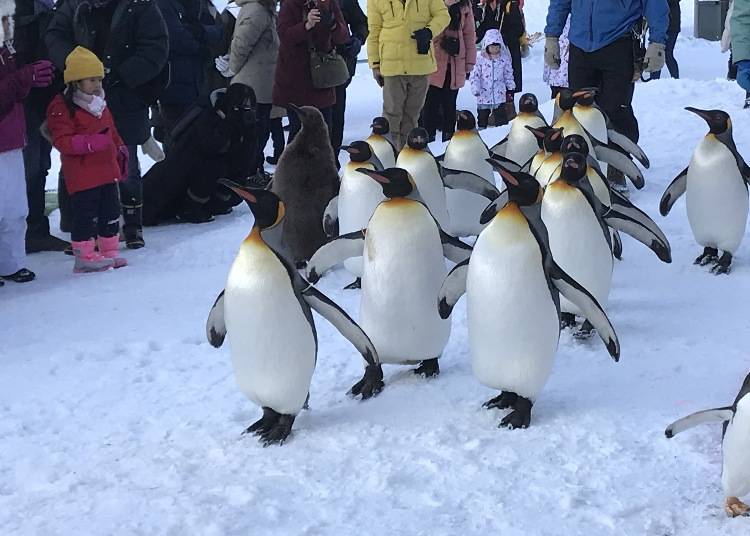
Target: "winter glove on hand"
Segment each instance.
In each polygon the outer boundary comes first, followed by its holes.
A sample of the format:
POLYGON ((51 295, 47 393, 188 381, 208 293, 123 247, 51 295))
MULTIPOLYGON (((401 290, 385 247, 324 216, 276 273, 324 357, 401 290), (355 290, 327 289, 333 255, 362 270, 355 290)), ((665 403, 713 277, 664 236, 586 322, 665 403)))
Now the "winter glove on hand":
POLYGON ((129 155, 128 148, 125 146, 118 147, 117 160, 120 172, 120 179, 124 181, 128 178, 128 169, 129 155))
POLYGON ((153 137, 149 137, 143 144, 141 147, 143 153, 156 162, 160 162, 164 160, 165 155, 162 149, 153 137))
POLYGON ((660 43, 652 43, 649 44, 644 57, 643 70, 648 73, 661 71, 665 64, 665 45, 660 43))
POLYGON ((561 65, 561 55, 559 41, 559 37, 547 36, 545 41, 544 58, 545 64, 552 69, 559 69, 561 65))
POLYGON ((750 60, 742 60, 736 63, 737 69, 737 73, 736 80, 739 86, 747 92, 750 92, 750 60))
POLYGON ((418 54, 423 55, 428 54, 432 40, 432 32, 429 28, 425 27, 416 31, 412 33, 411 38, 416 40, 417 50, 418 54))
POLYGON ((232 72, 229 66, 229 58, 228 54, 223 56, 218 56, 215 60, 215 66, 217 70, 220 74, 226 78, 234 77, 236 73, 232 72))
POLYGON ((384 87, 384 79, 383 75, 382 75, 379 67, 374 67, 372 70, 373 77, 380 87, 384 87))
POLYGON ((99 134, 81 135, 76 135, 71 138, 71 145, 75 154, 82 155, 100 152, 107 150, 113 145, 113 143, 111 135, 107 133, 97 133, 99 134))
POLYGON ((32 72, 31 74, 32 78, 31 86, 37 88, 48 87, 52 82, 54 78, 54 68, 52 63, 47 60, 41 60, 35 62, 30 65, 32 72))
POLYGON ((333 29, 336 24, 335 18, 329 9, 320 9, 320 24, 325 28, 333 29))
POLYGON ((352 58, 356 58, 360 51, 362 46, 362 42, 356 36, 352 36, 350 40, 346 44, 339 46, 339 52, 342 56, 352 58))

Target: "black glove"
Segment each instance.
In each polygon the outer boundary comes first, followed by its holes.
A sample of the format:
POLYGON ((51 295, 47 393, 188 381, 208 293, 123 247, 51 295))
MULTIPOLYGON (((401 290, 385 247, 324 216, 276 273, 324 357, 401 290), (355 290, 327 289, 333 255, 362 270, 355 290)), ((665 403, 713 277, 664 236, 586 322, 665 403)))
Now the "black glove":
POLYGON ((323 27, 329 29, 333 29, 336 24, 335 18, 330 10, 323 8, 319 8, 320 14, 321 19, 319 24, 323 27))
POLYGON ((458 38, 449 36, 444 36, 441 40, 441 47, 451 56, 457 56, 460 51, 460 41, 458 38))
POLYGON ((425 27, 414 32, 411 37, 416 40, 418 54, 423 55, 428 54, 432 40, 432 33, 429 28, 425 27))
POLYGON ((356 58, 360 51, 362 46, 362 42, 356 36, 352 36, 350 40, 346 43, 338 47, 338 51, 342 56, 350 58, 356 58))

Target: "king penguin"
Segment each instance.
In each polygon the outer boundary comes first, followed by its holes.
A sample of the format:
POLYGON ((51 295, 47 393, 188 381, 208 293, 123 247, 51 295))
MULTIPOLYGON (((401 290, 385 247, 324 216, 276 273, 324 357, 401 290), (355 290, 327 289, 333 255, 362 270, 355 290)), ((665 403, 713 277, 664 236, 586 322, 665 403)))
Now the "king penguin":
POLYGON ((661 215, 666 216, 678 198, 685 192, 688 218, 695 239, 704 249, 703 253, 695 260, 695 264, 705 265, 713 262, 712 272, 716 274, 730 273, 732 258, 744 236, 748 213, 748 183, 750 179, 750 169, 738 151, 733 139, 731 118, 726 112, 719 110, 707 111, 689 107, 685 109, 704 119, 709 125, 709 133, 700 141, 693 154, 689 165, 669 185, 662 197, 660 205, 661 215), (719 250, 724 252, 718 257, 719 250))
MULTIPOLYGON (((447 146, 441 162, 444 168, 451 170, 467 171, 483 179, 494 186, 495 180, 492 168, 486 161, 490 155, 489 150, 477 131, 475 116, 469 111, 460 109, 457 113, 456 131, 447 146)), ((480 230, 477 224, 479 217, 487 204, 487 199, 476 193, 454 189, 449 189, 446 194, 451 223, 451 231, 458 236, 470 236, 478 234, 480 230)))
POLYGON ((547 122, 539 110, 536 95, 527 92, 519 99, 519 113, 511 122, 510 130, 507 136, 491 148, 490 152, 494 155, 502 157, 521 166, 530 160, 538 150, 537 139, 526 127, 537 128, 547 127, 547 122))
MULTIPOLYGON (((671 252, 669 244, 661 230, 654 231, 655 224, 648 219, 652 225, 645 225, 629 213, 619 212, 615 206, 606 208, 599 202, 586 176, 588 165, 586 157, 580 153, 569 153, 564 159, 559 175, 546 186, 541 205, 541 216, 549 232, 549 240, 552 254, 563 269, 588 289, 602 306, 606 306, 611 284, 613 264, 612 245, 608 225, 626 232, 649 247, 664 262, 671 262, 671 252)), ((563 326, 569 326, 575 323, 575 315, 583 315, 582 311, 568 300, 562 300, 563 326)), ((588 318, 576 335, 580 337, 590 336, 593 326, 588 318)))
POLYGON ((562 163, 562 155, 560 151, 563 139, 562 129, 558 128, 543 127, 539 129, 527 128, 541 143, 542 149, 534 155, 528 166, 528 171, 532 174, 542 187, 546 187, 549 181, 558 173, 562 163))
POLYGON ((407 143, 401 151, 396 162, 396 166, 407 171, 414 180, 422 198, 432 214, 438 222, 441 228, 452 233, 451 221, 447 207, 446 192, 439 164, 427 146, 429 138, 425 128, 417 127, 410 132, 407 138, 407 143))
POLYGON ((678 420, 667 427, 665 434, 668 439, 679 433, 702 423, 723 423, 722 446, 723 459, 721 480, 725 499, 725 510, 728 516, 733 517, 750 515, 750 507, 739 499, 750 492, 750 373, 745 378, 742 386, 733 404, 730 406, 700 411, 678 420))
POLYGON ((414 181, 405 169, 393 168, 379 172, 363 169, 359 170, 379 183, 386 198, 376 209, 365 230, 344 235, 320 248, 308 264, 308 278, 314 282, 329 269, 349 257, 363 254, 362 292, 359 321, 377 348, 381 362, 399 364, 421 363, 415 372, 424 376, 436 376, 439 372, 438 360, 449 337, 451 326, 450 321, 441 319, 435 306, 436 297, 446 273, 445 257, 457 263, 468 258, 471 247, 443 232, 421 197, 414 181))
POLYGON ((618 339, 606 314, 594 297, 556 263, 550 251, 546 229, 540 217, 539 201, 542 191, 537 181, 528 174, 499 169, 507 188, 501 196, 489 205, 482 216, 482 223, 489 223, 479 236, 469 259, 457 265, 447 277, 440 291, 438 305, 441 317, 448 318, 455 304, 463 294, 467 294, 467 321, 473 372, 479 382, 502 393, 484 404, 485 408, 513 409, 500 422, 501 427, 524 428, 530 424, 532 407, 551 373, 559 337, 560 293, 575 304, 590 318, 615 362, 619 359, 620 349, 618 339))
POLYGON ((358 325, 337 305, 317 290, 296 271, 288 258, 267 243, 268 238, 281 226, 285 213, 284 205, 274 193, 266 190, 246 188, 222 178, 221 183, 230 188, 248 204, 256 220, 251 232, 243 242, 228 274, 225 290, 221 292, 210 311, 206 327, 207 338, 214 347, 220 347, 229 333, 231 357, 239 389, 263 410, 263 417, 244 431, 258 435, 264 444, 283 443, 289 435, 296 416, 306 403, 317 356, 317 336, 311 308, 333 324, 358 350, 367 364, 363 379, 349 391, 366 399, 376 394, 383 388, 382 371, 374 345, 358 325))
POLYGON ((389 168, 395 166, 397 152, 390 135, 390 128, 389 121, 384 117, 377 117, 373 119, 371 126, 371 135, 365 140, 372 148, 375 154, 385 168, 389 168))

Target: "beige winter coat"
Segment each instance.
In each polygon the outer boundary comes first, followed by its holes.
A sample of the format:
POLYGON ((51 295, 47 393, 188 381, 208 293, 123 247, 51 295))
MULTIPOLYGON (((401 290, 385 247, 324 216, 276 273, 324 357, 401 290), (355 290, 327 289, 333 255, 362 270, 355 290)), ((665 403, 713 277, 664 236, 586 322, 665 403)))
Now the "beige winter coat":
POLYGON ((232 79, 232 83, 241 83, 253 87, 258 102, 267 104, 272 102, 272 92, 279 45, 279 39, 277 31, 277 16, 257 0, 236 0, 237 5, 241 7, 236 23, 230 50, 229 69, 236 74, 232 79))

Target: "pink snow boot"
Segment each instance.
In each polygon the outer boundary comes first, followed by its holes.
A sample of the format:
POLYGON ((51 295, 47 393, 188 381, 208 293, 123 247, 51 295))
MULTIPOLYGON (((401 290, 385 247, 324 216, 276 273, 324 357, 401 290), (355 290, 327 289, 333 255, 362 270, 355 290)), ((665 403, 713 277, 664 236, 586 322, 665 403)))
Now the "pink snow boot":
POLYGON ((75 257, 74 273, 83 273, 104 271, 112 268, 114 264, 112 259, 107 258, 95 251, 95 239, 90 239, 86 241, 73 241, 72 246, 75 257))
POLYGON ((127 266, 127 260, 119 256, 119 236, 117 235, 111 237, 97 237, 99 251, 104 257, 113 261, 113 266, 115 269, 127 266))

